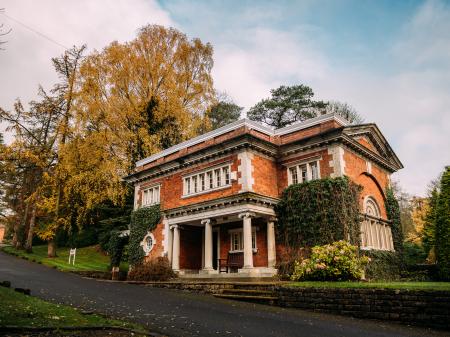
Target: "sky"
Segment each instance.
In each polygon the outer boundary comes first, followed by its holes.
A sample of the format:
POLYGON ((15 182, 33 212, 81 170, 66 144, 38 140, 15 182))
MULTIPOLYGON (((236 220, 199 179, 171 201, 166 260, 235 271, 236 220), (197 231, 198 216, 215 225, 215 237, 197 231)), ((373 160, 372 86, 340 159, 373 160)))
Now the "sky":
POLYGON ((450 1, 437 0, 427 1, 339 0, 265 1, 107 0, 0 0, 0 8, 6 8, 0 19, 6 29, 12 29, 0 54, 0 107, 10 111, 17 97, 26 102, 35 98, 39 83, 48 89, 56 79, 50 59, 64 53, 64 47, 86 43, 90 51, 100 50, 114 40, 122 42, 133 39, 138 28, 147 24, 158 24, 177 28, 192 38, 199 38, 214 45, 213 80, 217 89, 228 94, 236 103, 247 110, 262 99, 270 96, 270 90, 281 85, 305 84, 313 88, 316 99, 335 100, 350 103, 369 123, 375 121, 406 168, 393 175, 407 193, 425 196, 429 182, 437 177, 446 165, 450 165, 450 1))

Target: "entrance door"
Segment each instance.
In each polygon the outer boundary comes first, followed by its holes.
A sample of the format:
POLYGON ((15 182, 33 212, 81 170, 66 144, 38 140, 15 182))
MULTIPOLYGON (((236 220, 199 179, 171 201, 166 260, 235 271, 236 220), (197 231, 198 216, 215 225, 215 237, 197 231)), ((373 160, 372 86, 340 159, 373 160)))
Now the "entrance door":
POLYGON ((218 267, 218 231, 213 231, 213 246, 212 250, 213 264, 213 269, 217 269, 218 267))

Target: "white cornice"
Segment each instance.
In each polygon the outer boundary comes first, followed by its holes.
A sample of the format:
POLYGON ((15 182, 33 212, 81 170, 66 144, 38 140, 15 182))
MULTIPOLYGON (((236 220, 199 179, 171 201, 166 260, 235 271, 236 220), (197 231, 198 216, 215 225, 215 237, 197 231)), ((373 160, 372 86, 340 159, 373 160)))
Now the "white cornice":
POLYGON ((343 118, 337 115, 330 113, 331 114, 326 114, 301 122, 295 123, 289 126, 275 130, 265 126, 260 123, 247 119, 243 119, 239 120, 217 129, 184 142, 178 144, 156 154, 136 162, 136 168, 152 162, 158 159, 169 155, 182 149, 187 148, 224 134, 245 126, 250 129, 258 131, 269 136, 280 136, 294 132, 331 120, 335 120, 344 126, 348 124, 343 118))

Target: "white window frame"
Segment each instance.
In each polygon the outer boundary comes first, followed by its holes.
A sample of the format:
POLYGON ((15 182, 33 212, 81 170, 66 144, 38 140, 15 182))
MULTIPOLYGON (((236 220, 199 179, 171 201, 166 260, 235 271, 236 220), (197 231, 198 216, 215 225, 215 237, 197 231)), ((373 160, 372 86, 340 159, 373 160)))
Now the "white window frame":
POLYGON ((140 244, 141 247, 142 245, 142 249, 147 257, 154 248, 156 244, 156 241, 154 235, 150 232, 148 232, 144 237, 140 244), (147 238, 150 238, 152 241, 152 246, 150 247, 147 246, 147 238))
MULTIPOLYGON (((243 237, 243 230, 242 228, 238 228, 236 229, 232 229, 228 231, 230 238, 230 248, 229 252, 232 253, 238 253, 243 252, 243 244, 244 246, 243 237), (234 237, 236 237, 237 235, 239 249, 235 249, 234 244, 234 237)), ((260 229, 256 226, 252 226, 252 248, 253 252, 257 252, 257 234, 256 232, 260 229)))
POLYGON ((153 185, 142 189, 142 195, 141 206, 144 207, 148 207, 160 203, 161 184, 156 184, 158 185, 153 185))
POLYGON ((320 169, 320 162, 321 158, 315 158, 302 161, 292 164, 287 167, 288 185, 291 185, 295 183, 292 172, 296 173, 297 183, 302 183, 306 181, 316 180, 321 178, 320 169), (312 174, 312 170, 311 168, 314 163, 317 167, 317 177, 313 179, 312 174), (306 166, 306 180, 303 179, 302 170, 301 168, 306 166))
POLYGON ((183 188, 183 193, 182 198, 189 197, 231 187, 232 183, 231 174, 231 163, 229 162, 227 163, 223 163, 188 175, 182 176, 183 188), (204 176, 204 185, 203 183, 202 178, 204 176))

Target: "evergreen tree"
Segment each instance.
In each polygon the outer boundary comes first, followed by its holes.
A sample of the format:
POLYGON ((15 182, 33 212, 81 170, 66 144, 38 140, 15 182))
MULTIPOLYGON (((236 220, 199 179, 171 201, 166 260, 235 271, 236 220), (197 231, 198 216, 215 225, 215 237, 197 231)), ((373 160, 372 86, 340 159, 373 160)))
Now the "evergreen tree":
POLYGON ((388 188, 386 192, 386 210, 388 219, 392 221, 391 228, 393 239, 394 247, 395 251, 401 254, 403 245, 403 234, 401 224, 400 211, 400 207, 397 199, 396 198, 392 189, 388 188))
POLYGON ((248 113, 248 118, 255 121, 261 122, 271 127, 280 128, 284 127, 298 121, 303 121, 318 116, 320 113, 325 112, 326 103, 313 100, 314 93, 310 87, 303 85, 297 85, 293 86, 280 86, 279 88, 271 90, 271 98, 264 99, 251 108, 248 113))
POLYGON ((439 277, 443 280, 450 280, 450 166, 447 166, 442 176, 440 186, 440 193, 436 204, 435 223, 435 248, 439 277))
POLYGON ((212 106, 207 113, 211 126, 212 130, 219 128, 240 119, 241 113, 243 108, 238 106, 233 102, 229 100, 221 100, 212 106))

